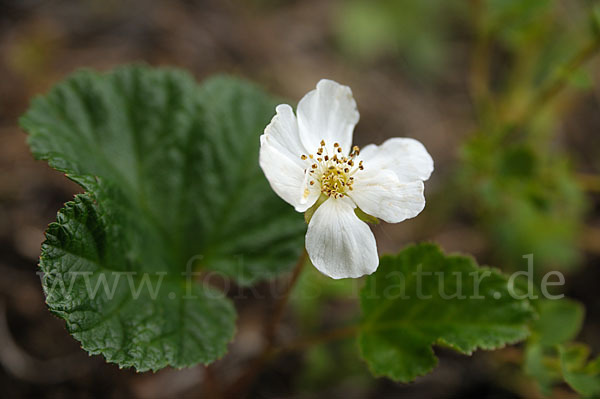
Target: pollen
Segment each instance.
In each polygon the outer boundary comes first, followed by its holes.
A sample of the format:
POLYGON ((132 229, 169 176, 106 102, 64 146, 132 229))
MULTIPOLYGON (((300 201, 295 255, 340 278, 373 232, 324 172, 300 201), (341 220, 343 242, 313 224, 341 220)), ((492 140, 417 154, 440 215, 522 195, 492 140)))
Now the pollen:
MULTIPOLYGON (((343 150, 338 142, 333 143, 333 155, 330 157, 325 140, 320 140, 320 146, 316 151, 316 156, 312 154, 300 156, 302 160, 311 159, 312 161, 304 172, 310 173, 309 185, 320 187, 321 192, 326 195, 333 198, 343 198, 348 192, 353 190, 354 174, 360 170, 364 170, 363 161, 358 161, 358 165, 354 162, 360 151, 359 147, 353 146, 351 153, 347 156, 342 155, 343 150)), ((308 189, 308 185, 305 191, 305 197, 308 189)))

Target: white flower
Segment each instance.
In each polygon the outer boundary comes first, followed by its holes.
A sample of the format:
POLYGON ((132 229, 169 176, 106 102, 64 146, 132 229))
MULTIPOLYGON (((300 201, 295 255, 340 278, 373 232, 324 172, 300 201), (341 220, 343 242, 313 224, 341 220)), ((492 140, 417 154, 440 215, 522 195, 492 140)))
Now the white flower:
POLYGON ((351 147, 353 130, 360 117, 350 88, 325 79, 299 101, 296 117, 290 105, 284 104, 276 106, 276 114, 260 139, 260 164, 273 190, 299 212, 305 212, 312 207, 317 207, 309 222, 306 237, 306 248, 311 261, 318 270, 334 279, 356 277, 372 273, 377 269, 379 261, 375 239, 369 227, 354 213, 357 207, 365 213, 390 223, 396 223, 414 217, 422 211, 425 205, 423 181, 428 179, 433 170, 433 160, 420 141, 408 138, 391 138, 379 146, 371 144, 360 151, 358 147, 351 147))

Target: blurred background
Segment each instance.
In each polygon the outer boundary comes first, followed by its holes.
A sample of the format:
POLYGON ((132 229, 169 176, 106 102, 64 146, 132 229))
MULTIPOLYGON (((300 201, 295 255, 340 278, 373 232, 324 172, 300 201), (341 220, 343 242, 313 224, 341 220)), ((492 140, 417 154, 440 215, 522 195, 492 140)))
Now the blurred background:
MULTIPOLYGON (((321 78, 331 78, 352 87, 361 116, 355 135, 356 144, 380 143, 391 136, 412 137, 422 141, 435 159, 436 170, 426 186, 427 208, 418 218, 396 225, 374 226, 381 253, 394 253, 413 241, 436 241, 447 251, 473 254, 480 264, 490 264, 509 272, 526 268, 525 254, 533 254, 537 277, 550 270, 559 270, 567 276, 564 293, 586 305, 586 319, 578 340, 587 343, 596 355, 600 350, 600 267, 600 65, 595 57, 600 47, 600 10, 594 1, 578 0, 135 0, 18 0, 0 0, 0 384, 2 397, 103 397, 120 398, 209 397, 215 385, 226 384, 261 347, 261 320, 272 308, 266 284, 257 286, 239 304, 238 333, 228 355, 205 372, 204 367, 140 374, 105 363, 100 356, 88 357, 64 329, 64 323, 47 311, 37 272, 37 261, 45 227, 80 188, 31 156, 17 121, 32 99, 78 68, 107 70, 119 64, 135 62, 185 68, 201 80, 214 73, 229 73, 250 79, 294 105, 321 78)), ((357 355, 354 341, 348 340, 280 358, 261 373, 248 396, 263 398, 383 398, 542 398, 536 383, 523 372, 523 345, 466 357, 436 348, 441 361, 434 372, 407 386, 373 378, 357 355)), ((282 328, 282 336, 320 330, 356 318, 358 281, 336 282, 321 277, 312 268, 305 270, 282 328)), ((551 391, 551 398, 573 398, 578 396, 561 383, 551 391)))

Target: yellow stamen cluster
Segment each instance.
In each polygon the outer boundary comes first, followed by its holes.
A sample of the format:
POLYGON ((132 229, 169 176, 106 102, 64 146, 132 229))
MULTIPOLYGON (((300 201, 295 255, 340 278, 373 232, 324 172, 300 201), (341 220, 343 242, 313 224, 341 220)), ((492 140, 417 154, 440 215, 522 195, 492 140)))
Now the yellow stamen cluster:
POLYGON ((310 167, 307 168, 309 175, 309 184, 313 186, 318 183, 322 193, 330 197, 337 198, 343 198, 347 192, 353 190, 352 186, 354 181, 353 175, 359 170, 364 170, 363 161, 359 161, 357 165, 354 161, 360 152, 359 146, 354 146, 348 157, 342 155, 342 149, 338 142, 334 143, 333 156, 329 156, 324 139, 322 140, 320 146, 316 152, 316 156, 312 154, 306 155, 300 155, 302 160, 310 159, 310 167))

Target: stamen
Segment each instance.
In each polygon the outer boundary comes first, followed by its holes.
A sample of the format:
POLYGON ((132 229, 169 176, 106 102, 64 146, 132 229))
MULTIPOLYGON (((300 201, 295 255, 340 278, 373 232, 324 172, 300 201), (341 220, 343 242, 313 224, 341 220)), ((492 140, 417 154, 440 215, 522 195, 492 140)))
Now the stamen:
POLYGON ((302 153, 301 158, 302 160, 306 160, 307 158, 307 156, 303 154, 302 153))
MULTIPOLYGON (((359 152, 358 146, 352 146, 352 152, 347 156, 342 156, 342 149, 339 143, 335 142, 333 146, 335 150, 333 155, 330 159, 327 148, 325 144, 325 140, 321 140, 320 145, 316 152, 316 156, 312 154, 307 155, 309 158, 317 162, 312 164, 308 172, 312 178, 308 182, 311 187, 318 183, 320 186, 320 191, 326 195, 333 198, 344 198, 347 192, 353 191, 354 175, 358 170, 364 170, 363 161, 358 162, 357 168, 354 161, 359 152)), ((308 159, 306 155, 301 155, 302 160, 308 159)))

